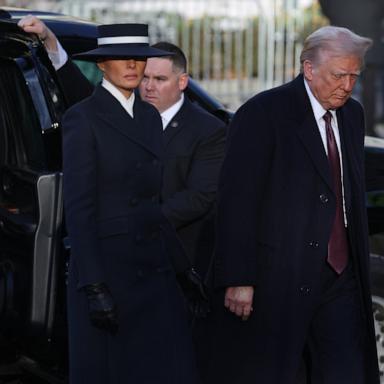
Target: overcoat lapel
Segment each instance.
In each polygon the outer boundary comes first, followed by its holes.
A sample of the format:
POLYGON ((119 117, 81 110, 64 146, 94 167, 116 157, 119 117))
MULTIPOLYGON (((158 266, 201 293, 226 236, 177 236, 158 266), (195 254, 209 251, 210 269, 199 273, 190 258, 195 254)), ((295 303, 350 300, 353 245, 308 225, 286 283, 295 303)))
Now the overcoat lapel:
POLYGON ((143 113, 142 108, 138 105, 143 102, 137 97, 135 98, 134 111, 134 119, 129 115, 120 104, 109 92, 99 85, 95 90, 93 97, 95 98, 98 107, 95 115, 106 124, 112 128, 118 131, 124 136, 130 140, 138 144, 150 152, 158 157, 161 155, 161 135, 161 128, 160 123, 158 128, 159 132, 158 141, 157 138, 156 129, 148 124, 148 122, 143 113))
POLYGON ((312 109, 309 98, 306 92, 302 76, 298 76, 293 82, 293 86, 295 87, 297 100, 296 103, 296 111, 292 111, 295 115, 293 116, 300 116, 300 120, 298 122, 298 128, 297 132, 304 146, 316 169, 330 189, 333 191, 333 186, 328 159, 324 147, 318 127, 312 109))
POLYGON ((342 107, 341 109, 337 111, 337 116, 339 132, 340 136, 341 148, 343 167, 343 175, 344 197, 346 206, 347 214, 351 208, 351 170, 350 163, 351 159, 354 155, 351 139, 351 135, 347 134, 348 129, 353 126, 353 122, 350 121, 345 113, 342 107))

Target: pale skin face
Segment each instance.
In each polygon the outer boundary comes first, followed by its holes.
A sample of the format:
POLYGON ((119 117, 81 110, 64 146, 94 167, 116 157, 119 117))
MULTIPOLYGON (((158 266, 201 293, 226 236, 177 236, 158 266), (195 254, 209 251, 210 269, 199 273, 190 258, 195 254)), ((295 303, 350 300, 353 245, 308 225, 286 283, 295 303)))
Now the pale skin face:
POLYGON ((313 94, 325 110, 341 108, 351 95, 355 84, 360 74, 361 62, 358 57, 349 55, 343 56, 332 56, 328 53, 322 53, 318 64, 307 60, 303 63, 304 75, 313 94))
POLYGON ((172 62, 167 58, 149 58, 145 69, 144 76, 139 88, 141 97, 144 101, 148 102, 155 106, 160 113, 164 112, 167 109, 180 100, 181 94, 187 86, 188 82, 188 75, 177 68, 173 66, 172 62))
POLYGON ((139 60, 137 59, 132 59, 118 60, 112 59, 114 60, 106 60, 98 62, 97 64, 99 68, 103 73, 104 78, 114 85, 126 98, 130 97, 134 89, 138 87, 143 77, 146 64, 146 59, 139 60))

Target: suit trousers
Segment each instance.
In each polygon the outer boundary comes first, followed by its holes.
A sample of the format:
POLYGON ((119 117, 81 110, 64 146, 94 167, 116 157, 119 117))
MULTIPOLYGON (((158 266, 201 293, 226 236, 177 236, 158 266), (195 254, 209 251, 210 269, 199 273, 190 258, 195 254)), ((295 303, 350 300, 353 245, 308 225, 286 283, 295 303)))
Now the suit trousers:
POLYGON ((351 260, 346 269, 339 275, 325 262, 321 276, 321 282, 320 303, 311 322, 308 338, 309 363, 308 382, 312 384, 364 384, 364 379, 363 325, 362 312, 357 280, 352 265, 351 260))

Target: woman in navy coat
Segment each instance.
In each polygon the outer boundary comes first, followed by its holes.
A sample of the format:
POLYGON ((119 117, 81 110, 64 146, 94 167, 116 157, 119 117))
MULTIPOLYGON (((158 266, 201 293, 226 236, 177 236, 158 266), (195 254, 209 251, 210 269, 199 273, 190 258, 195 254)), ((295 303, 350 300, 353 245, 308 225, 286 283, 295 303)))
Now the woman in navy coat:
POLYGON ((103 81, 90 97, 72 107, 65 115, 63 122, 64 195, 67 227, 71 243, 71 256, 68 289, 70 384, 121 384, 126 383, 155 384, 192 384, 197 382, 190 337, 183 300, 175 279, 169 259, 170 253, 180 251, 175 233, 161 213, 159 202, 161 182, 162 132, 160 116, 154 108, 135 97, 133 89, 137 87, 143 75, 146 58, 170 54, 148 47, 147 25, 140 24, 100 25, 99 30, 98 48, 79 55, 83 59, 95 61, 104 73, 103 81))

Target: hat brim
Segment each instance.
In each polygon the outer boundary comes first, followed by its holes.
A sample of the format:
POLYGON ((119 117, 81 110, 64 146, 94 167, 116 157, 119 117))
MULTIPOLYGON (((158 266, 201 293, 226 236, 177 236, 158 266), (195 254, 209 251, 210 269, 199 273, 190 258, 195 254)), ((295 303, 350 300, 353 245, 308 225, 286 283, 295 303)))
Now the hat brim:
POLYGON ((145 45, 141 46, 137 45, 133 46, 120 45, 116 44, 117 45, 107 45, 85 52, 79 53, 72 56, 76 59, 90 61, 96 61, 100 59, 117 59, 140 58, 148 58, 153 57, 172 56, 173 53, 162 50, 145 45))

